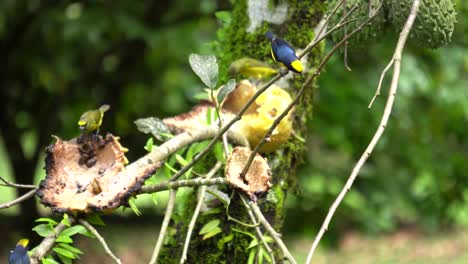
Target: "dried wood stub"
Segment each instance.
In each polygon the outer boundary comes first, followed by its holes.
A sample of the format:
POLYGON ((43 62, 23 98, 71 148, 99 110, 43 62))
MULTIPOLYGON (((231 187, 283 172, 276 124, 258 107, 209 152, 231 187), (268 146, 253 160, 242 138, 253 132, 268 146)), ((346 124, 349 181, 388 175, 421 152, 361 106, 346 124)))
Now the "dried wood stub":
POLYGON ((272 185, 270 181, 271 179, 271 170, 266 160, 257 153, 252 163, 245 176, 241 178, 241 174, 252 152, 249 148, 243 147, 235 147, 228 159, 226 169, 226 178, 229 183, 236 188, 240 189, 246 193, 252 200, 256 200, 258 195, 267 191, 272 185))
POLYGON ((141 187, 146 179, 155 173, 160 164, 149 164, 143 167, 134 167, 130 170, 124 167, 126 160, 124 153, 129 151, 121 146, 117 138, 108 133, 105 138, 99 137, 79 144, 79 140, 75 139, 64 141, 58 138, 56 143, 48 147, 46 151, 46 177, 41 183, 37 193, 42 203, 52 208, 53 211, 64 212, 81 212, 88 213, 114 209, 127 202, 128 198, 136 193, 141 187))

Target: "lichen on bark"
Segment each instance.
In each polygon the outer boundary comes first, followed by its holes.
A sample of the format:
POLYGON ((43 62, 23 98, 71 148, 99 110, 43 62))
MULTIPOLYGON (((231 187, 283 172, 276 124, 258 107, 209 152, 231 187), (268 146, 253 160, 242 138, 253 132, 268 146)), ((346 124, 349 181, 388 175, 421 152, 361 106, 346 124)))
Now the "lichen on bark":
MULTIPOLYGON (((314 31, 326 8, 324 1, 279 1, 287 6, 287 13, 286 20, 281 24, 274 25, 264 21, 251 34, 247 31, 250 22, 248 15, 248 0, 233 1, 230 18, 225 20, 223 27, 218 30, 218 38, 214 45, 220 67, 219 71, 221 83, 226 82, 228 78, 228 67, 231 62, 242 57, 249 57, 265 61, 274 66, 274 63, 270 56, 270 45, 264 34, 267 30, 272 30, 292 44, 298 49, 303 49, 313 39, 314 31)), ((254 233, 253 229, 228 220, 224 213, 200 215, 191 239, 187 263, 246 263, 250 253, 246 250, 252 238, 233 229, 254 233), (203 225, 216 218, 220 220, 223 233, 203 241, 198 233, 203 225), (217 244, 224 237, 233 235, 232 240, 219 249, 217 244)), ((259 198, 258 203, 267 219, 277 231, 281 231, 284 219, 284 203, 287 191, 294 185, 297 167, 302 163, 304 154, 304 143, 294 137, 281 149, 266 156, 273 173, 273 187, 264 195, 259 198)), ((180 212, 173 218, 177 231, 171 238, 162 253, 161 259, 165 263, 179 263, 188 224, 193 213, 197 197, 195 191, 182 199, 178 199, 177 203, 185 208, 185 212, 180 212)), ((306 124, 312 115, 312 102, 315 84, 311 84, 303 95, 295 109, 294 120, 294 133, 299 136, 304 135, 306 124)), ((294 95, 319 61, 323 53, 323 44, 310 52, 305 63, 306 71, 302 79, 298 74, 288 81, 290 91, 294 95)), ((230 215, 247 223, 251 222, 238 196, 234 194, 230 207, 230 215)), ((271 243, 277 259, 282 259, 281 252, 271 243)), ((267 4, 271 7, 277 5, 276 1, 267 4)), ((231 189, 225 189, 226 193, 231 193, 231 189)))

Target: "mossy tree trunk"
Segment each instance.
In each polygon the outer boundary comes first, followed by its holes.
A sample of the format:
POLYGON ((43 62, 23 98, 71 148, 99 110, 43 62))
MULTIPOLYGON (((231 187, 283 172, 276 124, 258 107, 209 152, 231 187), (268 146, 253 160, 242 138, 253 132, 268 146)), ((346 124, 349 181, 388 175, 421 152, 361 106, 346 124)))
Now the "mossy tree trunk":
MULTIPOLYGON (((265 31, 272 30, 290 42, 298 49, 304 48, 314 37, 314 30, 322 16, 326 6, 324 1, 274 1, 253 0, 250 4, 248 0, 234 1, 230 16, 223 15, 223 26, 218 32, 218 40, 215 45, 220 67, 220 75, 222 82, 227 80, 227 68, 232 61, 244 57, 250 57, 268 62, 273 65, 270 53, 269 42, 265 36, 265 31), (273 20, 276 24, 268 23, 273 20), (262 13, 258 10, 267 10, 262 13), (262 17, 264 21, 257 20, 262 17)), ((249 255, 247 249, 253 238, 235 230, 240 230, 255 235, 255 231, 251 228, 243 226, 228 220, 223 208, 218 214, 200 214, 190 244, 187 263, 247 263, 249 255), (198 233, 204 224, 214 219, 219 219, 222 233, 203 241, 198 233), (219 246, 219 241, 231 237, 231 241, 219 246)), ((293 138, 281 149, 267 156, 273 175, 273 186, 268 193, 259 199, 258 203, 267 219, 277 231, 281 231, 285 216, 284 203, 287 191, 294 186, 297 168, 303 160, 304 150, 304 143, 299 140, 293 138)), ((192 216, 197 199, 196 190, 178 197, 177 202, 179 208, 173 218, 176 229, 171 235, 160 259, 162 263, 178 263, 180 259, 188 225, 192 216)), ((295 134, 304 135, 307 120, 311 117, 312 111, 313 83, 301 99, 295 110, 295 134)), ((296 74, 289 82, 291 94, 297 91, 322 56, 323 47, 315 48, 307 57, 306 72, 303 78, 296 74)), ((232 197, 229 211, 230 215, 245 222, 251 223, 245 209, 237 194, 232 197)), ((282 259, 282 254, 275 245, 271 243, 276 259, 282 259)), ((223 190, 230 195, 233 190, 223 190)), ((209 160, 204 160, 206 166, 209 160)))

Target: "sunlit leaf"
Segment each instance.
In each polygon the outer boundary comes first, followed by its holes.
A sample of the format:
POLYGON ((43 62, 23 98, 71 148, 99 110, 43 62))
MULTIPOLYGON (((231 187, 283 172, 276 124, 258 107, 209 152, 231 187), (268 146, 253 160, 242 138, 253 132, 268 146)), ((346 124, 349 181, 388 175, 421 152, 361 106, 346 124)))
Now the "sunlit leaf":
POLYGON ((128 203, 133 212, 138 216, 142 215, 140 211, 136 205, 135 200, 137 199, 133 198, 130 198, 128 201, 128 203))
POLYGON ((54 251, 59 254, 71 259, 75 259, 76 257, 74 253, 66 249, 57 247, 54 247, 53 250, 54 251))
POLYGON ((43 237, 47 237, 53 235, 54 235, 54 231, 53 227, 49 224, 42 224, 35 226, 32 230, 36 232, 39 236, 43 237))
POLYGON ((217 227, 215 228, 209 232, 204 235, 202 239, 205 240, 214 236, 222 232, 221 228, 217 227))
POLYGON ((212 89, 216 88, 218 76, 218 66, 216 58, 214 55, 208 55, 190 54, 189 58, 189 62, 192 69, 197 75, 205 85, 212 89))
POLYGON ((170 131, 164 123, 159 119, 155 117, 150 117, 146 118, 141 118, 134 121, 135 125, 136 125, 138 130, 146 134, 150 133, 157 139, 161 141, 163 141, 167 139, 167 135, 172 133, 170 133, 170 131))
POLYGON ((215 219, 205 224, 202 228, 199 233, 200 235, 208 233, 214 230, 219 226, 220 222, 220 220, 219 219, 215 219))
POLYGON ((230 79, 227 83, 220 88, 217 95, 217 100, 218 104, 221 104, 222 102, 226 97, 228 95, 234 90, 236 86, 236 82, 234 79, 230 79))

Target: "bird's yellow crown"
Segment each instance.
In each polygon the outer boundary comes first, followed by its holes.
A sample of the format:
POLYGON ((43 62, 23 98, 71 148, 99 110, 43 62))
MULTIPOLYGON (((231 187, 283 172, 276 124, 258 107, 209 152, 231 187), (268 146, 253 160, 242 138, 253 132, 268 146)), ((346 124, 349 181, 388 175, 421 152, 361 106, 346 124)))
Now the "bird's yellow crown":
POLYGON ((18 240, 20 241, 16 244, 23 247, 26 248, 29 242, 29 239, 24 238, 20 240, 18 240))

